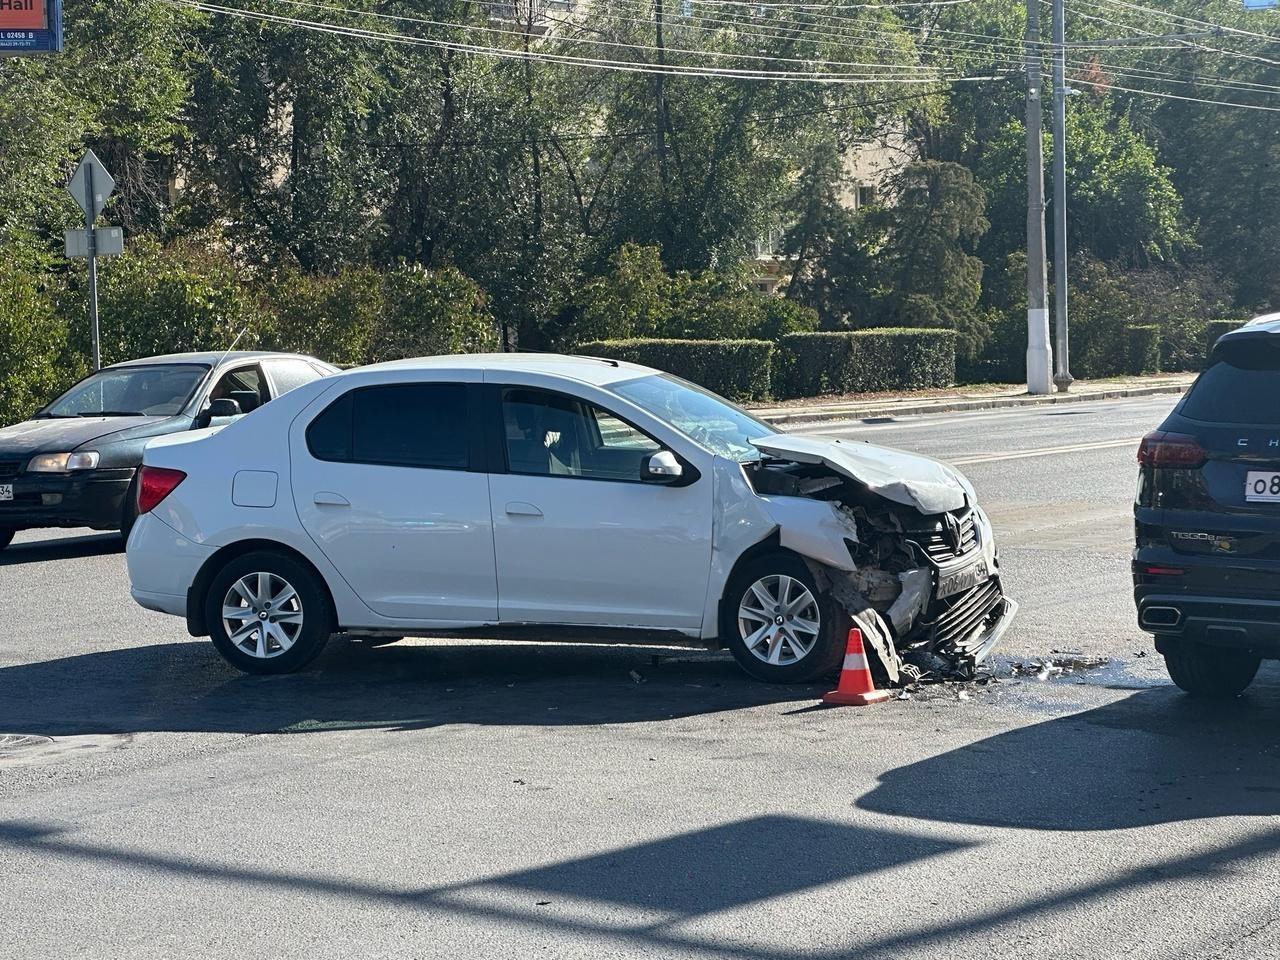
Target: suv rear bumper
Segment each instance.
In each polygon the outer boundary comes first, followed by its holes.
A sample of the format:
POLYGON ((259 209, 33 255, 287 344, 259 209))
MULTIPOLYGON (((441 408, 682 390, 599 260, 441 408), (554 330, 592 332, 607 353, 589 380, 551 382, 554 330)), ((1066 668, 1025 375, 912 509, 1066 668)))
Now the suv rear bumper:
POLYGON ((1184 642, 1252 651, 1263 657, 1280 658, 1280 601, 1171 592, 1155 592, 1139 587, 1136 591, 1139 627, 1156 635, 1156 647, 1162 654, 1184 642))

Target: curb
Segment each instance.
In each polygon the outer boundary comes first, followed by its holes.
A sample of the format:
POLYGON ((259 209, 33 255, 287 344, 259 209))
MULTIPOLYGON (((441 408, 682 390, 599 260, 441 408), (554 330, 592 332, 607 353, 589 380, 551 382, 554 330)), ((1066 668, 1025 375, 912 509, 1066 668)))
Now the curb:
POLYGON ((766 423, 777 425, 798 424, 850 419, 855 420, 890 418, 926 414, 986 410, 1047 404, 1075 403, 1183 393, 1190 386, 1190 382, 1162 384, 1144 387, 1119 388, 1079 394, 1065 394, 1001 396, 915 403, 905 402, 900 405, 888 401, 875 405, 840 408, 750 411, 766 423))

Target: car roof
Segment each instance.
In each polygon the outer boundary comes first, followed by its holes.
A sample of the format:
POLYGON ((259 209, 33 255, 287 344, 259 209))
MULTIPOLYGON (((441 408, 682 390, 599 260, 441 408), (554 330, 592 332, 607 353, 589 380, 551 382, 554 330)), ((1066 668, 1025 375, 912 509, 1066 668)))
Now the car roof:
POLYGON ((542 373, 602 386, 660 372, 651 368, 623 361, 593 357, 545 353, 491 353, 475 354, 445 355, 397 360, 354 369, 347 372, 379 371, 427 372, 444 369, 474 372, 510 370, 542 373))
POLYGON ((296 358, 314 362, 315 358, 300 354, 268 351, 205 351, 201 352, 178 353, 139 358, 112 364, 111 367, 127 367, 160 364, 202 364, 211 366, 223 362, 237 362, 243 360, 263 358, 296 358))

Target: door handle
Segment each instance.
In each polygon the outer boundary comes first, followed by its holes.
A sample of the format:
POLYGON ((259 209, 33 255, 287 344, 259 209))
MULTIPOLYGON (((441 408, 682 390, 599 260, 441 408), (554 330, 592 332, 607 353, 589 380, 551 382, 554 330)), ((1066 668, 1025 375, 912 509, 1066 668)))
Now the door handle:
POLYGON ((320 491, 315 494, 313 498, 313 503, 317 505, 332 506, 350 506, 349 500, 341 495, 330 491, 320 491))
POLYGON ((543 516, 543 512, 537 507, 530 503, 519 501, 514 501, 506 504, 505 511, 508 515, 517 516, 524 516, 539 517, 543 516))

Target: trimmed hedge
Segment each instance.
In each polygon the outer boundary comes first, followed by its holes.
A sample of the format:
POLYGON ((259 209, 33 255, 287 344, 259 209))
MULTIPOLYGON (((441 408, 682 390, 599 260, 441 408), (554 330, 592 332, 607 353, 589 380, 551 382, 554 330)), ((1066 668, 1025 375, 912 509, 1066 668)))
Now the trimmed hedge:
POLYGON ((957 335, 953 330, 922 328, 871 328, 866 330, 791 334, 780 338, 776 389, 780 397, 814 396, 826 393, 854 393, 948 387, 955 383, 957 335))
POLYGON ((1126 328, 1126 365, 1125 372, 1131 375, 1158 373, 1161 367, 1161 328, 1155 325, 1131 325, 1126 328))
POLYGON ((1205 347, 1204 354, 1206 362, 1216 342, 1222 335, 1241 326, 1245 321, 1237 319, 1220 319, 1208 321, 1205 327, 1205 347))
POLYGON ((760 340, 722 340, 631 339, 593 341, 579 345, 577 353, 636 363, 666 371, 693 382, 733 400, 741 401, 767 399, 771 394, 771 369, 774 344, 760 340))

